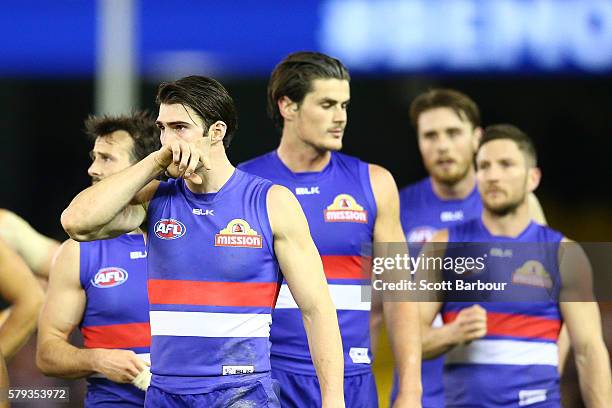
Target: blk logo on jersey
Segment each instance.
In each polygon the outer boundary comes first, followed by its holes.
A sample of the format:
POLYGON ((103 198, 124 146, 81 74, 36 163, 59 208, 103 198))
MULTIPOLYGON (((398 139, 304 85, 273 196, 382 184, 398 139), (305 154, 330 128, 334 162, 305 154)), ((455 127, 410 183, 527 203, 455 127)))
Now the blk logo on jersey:
POLYGON ((128 273, 123 269, 116 267, 109 267, 100 269, 92 279, 91 282, 95 287, 102 288, 109 288, 113 287, 118 286, 126 282, 128 278, 128 273))
POLYGON ((307 195, 320 194, 319 186, 314 186, 312 187, 298 187, 295 189, 296 195, 307 195))
POLYGON ((192 212, 194 215, 209 216, 214 216, 214 209, 206 209, 194 208, 193 207, 192 212))
POLYGON ((367 212, 363 207, 359 205, 353 197, 347 194, 340 194, 333 200, 332 204, 328 206, 326 210, 324 210, 324 216, 325 222, 347 222, 368 223, 367 212))
POLYGON ((168 240, 178 239, 184 235, 186 231, 184 224, 177 220, 173 219, 162 219, 156 222, 154 227, 154 231, 157 237, 161 239, 168 240))
POLYGON ((526 262, 519 268, 514 271, 512 275, 512 283, 550 289, 553 285, 552 279, 549 273, 545 269, 542 263, 535 260, 530 260, 526 262))
POLYGON ((262 236, 252 229, 246 221, 241 219, 233 219, 228 223, 226 228, 222 229, 219 234, 215 234, 215 246, 234 247, 257 248, 262 248, 262 236))
POLYGON ((445 222, 451 222, 460 221, 464 219, 464 216, 463 211, 459 210, 455 211, 444 211, 440 213, 440 221, 445 222))

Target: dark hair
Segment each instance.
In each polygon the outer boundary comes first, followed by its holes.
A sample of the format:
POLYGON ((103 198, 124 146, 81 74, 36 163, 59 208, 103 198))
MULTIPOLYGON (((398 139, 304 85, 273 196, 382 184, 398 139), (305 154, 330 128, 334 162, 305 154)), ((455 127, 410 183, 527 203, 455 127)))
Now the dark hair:
POLYGON ((234 101, 222 84, 212 78, 201 76, 188 76, 173 82, 165 82, 160 84, 158 90, 156 100, 156 104, 180 104, 189 107, 196 112, 203 121, 205 134, 208 130, 209 126, 218 121, 223 121, 227 126, 226 134, 223 140, 224 147, 228 148, 238 126, 238 119, 234 101))
POLYGON ((151 153, 159 149, 161 145, 160 140, 160 132, 156 125, 154 120, 147 111, 136 111, 129 115, 101 115, 103 116, 90 115, 84 122, 85 128, 85 132, 90 138, 94 140, 99 137, 104 137, 116 131, 122 130, 128 133, 133 140, 134 146, 130 154, 134 162, 140 161, 151 153))
POLYGON ((511 140, 515 142, 520 150, 523 152, 529 165, 534 167, 537 166, 537 155, 535 147, 530 137, 524 132, 517 127, 509 124, 497 124, 486 127, 479 144, 478 151, 485 144, 494 140, 511 140))
POLYGON ((303 51, 290 54, 275 67, 271 74, 267 91, 267 106, 268 114, 277 128, 282 129, 284 122, 283 118, 279 110, 277 102, 284 96, 299 104, 303 101, 306 94, 312 91, 312 82, 317 79, 337 79, 351 81, 347 68, 339 60, 318 52, 311 52, 303 51))
POLYGON ((480 126, 481 122, 479 109, 475 102, 468 96, 458 91, 450 89, 432 89, 417 96, 410 105, 410 117, 413 127, 418 128, 418 116, 425 111, 436 108, 451 108, 460 119, 466 119, 472 124, 473 128, 480 126))

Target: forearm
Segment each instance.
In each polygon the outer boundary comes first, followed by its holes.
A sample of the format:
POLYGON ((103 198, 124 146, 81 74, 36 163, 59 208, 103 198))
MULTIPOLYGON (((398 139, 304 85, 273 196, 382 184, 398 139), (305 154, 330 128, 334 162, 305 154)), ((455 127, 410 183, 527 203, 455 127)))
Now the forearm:
POLYGON ((421 345, 420 322, 418 304, 413 302, 385 302, 383 307, 386 327, 388 327, 388 333, 390 342, 399 379, 399 392, 420 398, 422 392, 421 381, 421 345))
POLYGON ((421 325, 422 339, 422 353, 423 359, 433 359, 447 352, 458 343, 450 325, 447 324, 436 328, 429 326, 425 327, 421 325))
POLYGON ((575 350, 576 365, 578 370, 580 386, 585 405, 590 408, 602 408, 607 407, 612 398, 612 391, 609 358, 604 342, 599 339, 586 346, 575 350))
POLYGON ((61 218, 62 225, 71 237, 78 240, 82 236, 86 236, 100 229, 113 221, 116 216, 129 205, 139 191, 164 170, 156 163, 153 152, 144 159, 132 166, 118 173, 108 177, 95 184, 78 194, 64 211, 61 218))
POLYGON ((303 312, 303 320, 307 335, 312 358, 319 381, 323 401, 343 398, 344 361, 343 356, 342 343, 335 309, 331 305, 324 308, 320 306, 315 307, 313 311, 303 312))
POLYGON ((39 344, 37 354, 37 366, 45 375, 70 379, 82 378, 96 373, 96 349, 84 349, 78 348, 61 339, 49 339, 39 344))
POLYGON ((36 297, 31 299, 13 304, 10 310, 8 317, 4 323, 0 328, 0 351, 8 361, 19 351, 28 340, 35 330, 37 321, 38 314, 42 305, 42 298, 36 297))

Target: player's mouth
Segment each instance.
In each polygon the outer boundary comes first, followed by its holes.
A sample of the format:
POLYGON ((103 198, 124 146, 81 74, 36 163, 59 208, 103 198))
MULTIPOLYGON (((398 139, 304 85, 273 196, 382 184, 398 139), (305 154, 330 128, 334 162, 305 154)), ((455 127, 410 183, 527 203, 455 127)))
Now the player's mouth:
POLYGON ((447 169, 452 166, 456 164, 456 160, 449 158, 442 158, 444 159, 440 159, 436 160, 436 165, 443 168, 443 169, 447 169))
POLYGON ((340 138, 343 136, 344 130, 343 128, 336 128, 328 130, 328 134, 329 133, 336 138, 340 138))

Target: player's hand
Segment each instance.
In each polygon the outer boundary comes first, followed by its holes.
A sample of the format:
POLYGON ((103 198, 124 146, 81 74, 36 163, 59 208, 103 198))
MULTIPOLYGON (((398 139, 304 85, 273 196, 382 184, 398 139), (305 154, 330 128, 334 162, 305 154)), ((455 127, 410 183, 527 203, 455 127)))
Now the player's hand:
POLYGON ((400 392, 397 397, 392 406, 392 408, 421 408, 421 396, 410 395, 407 393, 402 393, 400 392))
POLYGON ((473 306, 463 309, 459 312, 456 319, 452 322, 450 324, 453 329, 457 343, 465 343, 485 336, 487 331, 487 317, 486 310, 479 305, 473 305, 473 306))
POLYGON ((202 184, 202 177, 194 172, 202 167, 208 170, 212 169, 210 157, 211 131, 209 134, 201 138, 194 143, 181 140, 176 140, 162 146, 155 154, 154 159, 161 168, 166 170, 167 174, 174 178, 182 177, 191 181, 196 184, 202 184))
POLYGON ((132 351, 128 350, 106 349, 97 349, 94 357, 95 371, 100 373, 110 380, 119 383, 131 383, 138 374, 151 364, 142 360, 132 351))

